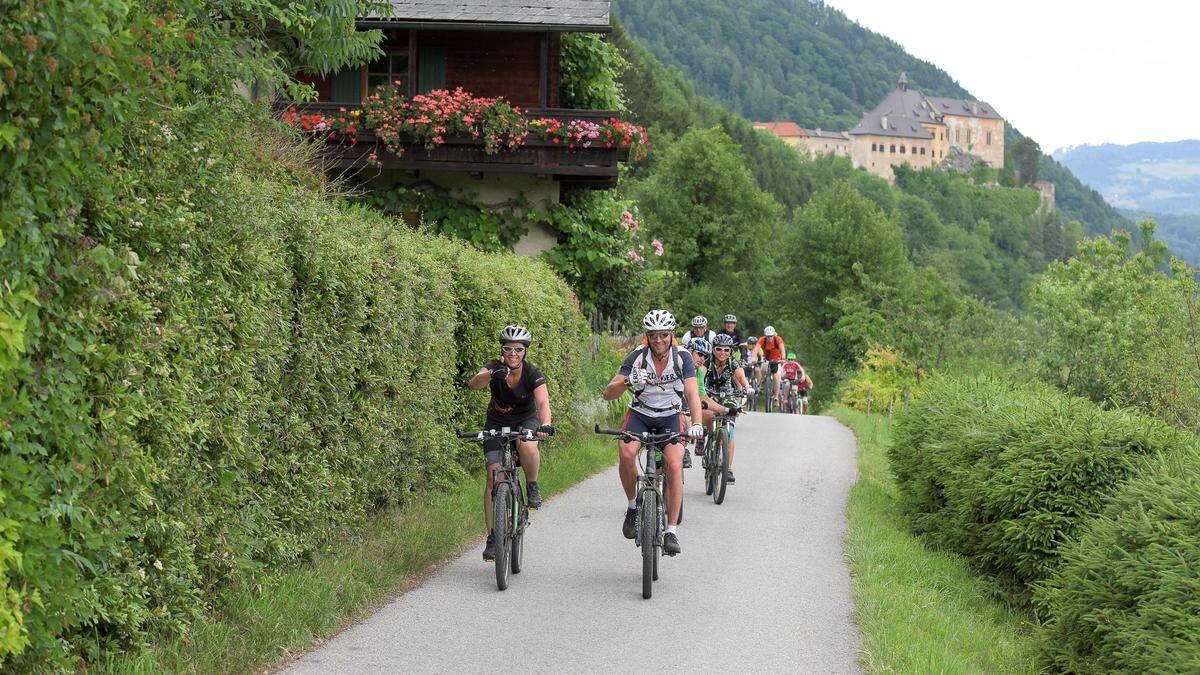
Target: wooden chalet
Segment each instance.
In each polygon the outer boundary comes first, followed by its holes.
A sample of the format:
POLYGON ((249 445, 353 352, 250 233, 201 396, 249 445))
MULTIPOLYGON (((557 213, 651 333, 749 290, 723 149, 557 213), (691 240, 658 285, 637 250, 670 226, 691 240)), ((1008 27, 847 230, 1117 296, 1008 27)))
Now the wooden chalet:
MULTIPOLYGON (((366 95, 380 84, 400 82, 409 97, 436 89, 462 88, 477 97, 505 97, 531 118, 602 121, 618 116, 615 111, 560 108, 560 50, 562 33, 610 31, 610 0, 392 0, 390 17, 363 17, 357 22, 361 29, 382 29, 385 55, 366 66, 346 70, 324 77, 304 78, 318 90, 318 102, 295 105, 296 111, 334 113, 359 106, 366 95)), ((471 138, 447 138, 445 143, 429 150, 418 144, 407 145, 401 156, 380 152, 376 163, 385 171, 397 172, 465 191, 471 188, 464 177, 487 181, 494 196, 513 192, 532 193, 557 202, 559 184, 604 188, 616 186, 619 162, 628 160, 628 148, 571 148, 532 138, 519 147, 487 155, 481 142, 471 138)), ((326 160, 339 169, 366 167, 377 142, 373 133, 361 133, 355 142, 330 144, 326 160)))

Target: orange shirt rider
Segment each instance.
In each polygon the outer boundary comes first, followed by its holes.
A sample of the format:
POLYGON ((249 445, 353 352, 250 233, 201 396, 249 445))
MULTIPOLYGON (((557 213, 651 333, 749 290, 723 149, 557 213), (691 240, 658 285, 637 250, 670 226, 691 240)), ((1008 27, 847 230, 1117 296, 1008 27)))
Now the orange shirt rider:
POLYGON ((764 336, 759 339, 758 344, 761 351, 767 361, 784 361, 784 342, 780 336, 775 335, 770 337, 764 336))

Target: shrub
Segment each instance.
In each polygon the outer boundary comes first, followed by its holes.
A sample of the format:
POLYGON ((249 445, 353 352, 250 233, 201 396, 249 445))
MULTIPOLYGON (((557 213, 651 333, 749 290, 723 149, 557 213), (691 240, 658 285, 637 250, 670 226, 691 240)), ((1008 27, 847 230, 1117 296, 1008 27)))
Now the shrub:
POLYGON ((1194 451, 1167 458, 1144 475, 1132 479, 1115 496, 1102 515, 1092 520, 1076 542, 1064 549, 1061 568, 1037 594, 1038 605, 1048 618, 1044 628, 1043 659, 1049 669, 1071 672, 1200 672, 1200 454, 1194 451))
POLYGON ((1147 459, 1189 445, 1191 436, 1155 419, 1123 411, 1111 411, 1040 385, 1017 384, 994 378, 941 378, 930 381, 920 398, 900 411, 889 456, 915 530, 936 544, 961 553, 986 570, 1016 582, 1019 588, 1045 578, 1058 567, 1061 546, 1075 537, 1088 518, 1098 513, 1126 480, 1137 473, 1147 459))
POLYGON ((877 411, 891 411, 905 404, 918 387, 923 376, 923 371, 903 356, 900 351, 887 346, 875 345, 868 349, 860 371, 843 386, 841 401, 844 405, 866 412, 877 411))
POLYGON ((4 513, 0 526, 0 658, 16 669, 49 670, 96 661, 112 650, 139 647, 153 634, 183 632, 231 577, 251 577, 304 560, 338 531, 371 513, 442 485, 478 463, 478 448, 455 441, 453 430, 482 422, 482 404, 465 391, 463 375, 496 351, 495 335, 506 322, 527 321, 537 336, 531 358, 548 373, 560 421, 569 423, 580 390, 574 367, 582 351, 583 323, 566 286, 546 266, 509 253, 483 253, 463 243, 414 231, 376 210, 343 205, 321 192, 322 178, 301 167, 293 144, 242 123, 266 124, 260 109, 240 110, 231 102, 139 121, 129 130, 144 161, 128 162, 88 185, 76 218, 45 252, 29 237, 9 241, 2 258, 7 269, 27 273, 36 252, 49 259, 17 360, 0 398, 1 436, 8 451, 0 459, 4 513))

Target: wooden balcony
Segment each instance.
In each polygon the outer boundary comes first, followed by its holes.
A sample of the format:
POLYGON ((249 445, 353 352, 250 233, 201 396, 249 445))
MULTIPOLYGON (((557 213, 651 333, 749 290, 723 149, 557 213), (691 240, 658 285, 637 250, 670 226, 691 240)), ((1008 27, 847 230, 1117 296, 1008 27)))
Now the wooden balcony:
MULTIPOLYGON (((341 169, 468 172, 473 173, 521 173, 547 177, 569 184, 598 189, 613 188, 617 183, 619 162, 629 161, 629 148, 571 148, 540 139, 527 139, 522 146, 514 150, 503 149, 495 154, 487 154, 481 141, 468 137, 447 137, 444 144, 428 150, 421 144, 405 144, 402 156, 388 152, 372 131, 364 130, 354 142, 344 139, 327 143, 321 157, 328 168, 341 169), (377 153, 379 166, 372 166, 368 159, 371 152, 377 153)), ((564 122, 579 119, 601 122, 619 115, 614 111, 543 108, 524 110, 525 116, 530 119, 554 118, 564 122)), ((342 110, 352 110, 358 106, 336 103, 320 102, 276 105, 278 111, 294 108, 299 112, 336 114, 342 110)))

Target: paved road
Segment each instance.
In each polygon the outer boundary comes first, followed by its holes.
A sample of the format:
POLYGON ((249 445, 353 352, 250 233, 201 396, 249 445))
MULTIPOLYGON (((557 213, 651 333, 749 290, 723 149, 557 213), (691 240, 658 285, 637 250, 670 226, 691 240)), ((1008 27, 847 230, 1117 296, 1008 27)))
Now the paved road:
POLYGON ((859 635, 853 620, 849 573, 842 552, 847 494, 856 477, 854 436, 832 418, 749 414, 738 427, 737 481, 720 507, 704 496, 700 465, 688 470, 680 557, 664 558, 652 600, 641 599, 639 550, 619 532, 625 505, 614 468, 545 503, 527 530, 525 568, 503 593, 496 590, 493 569, 481 561, 479 545, 444 566, 426 582, 292 665, 290 673, 641 672, 650 670, 833 673, 855 672, 859 635), (642 638, 649 630, 662 638, 648 642, 642 638))

